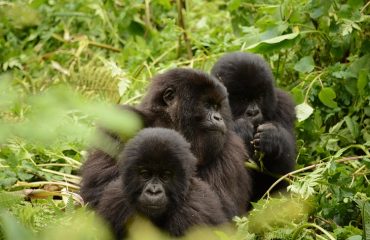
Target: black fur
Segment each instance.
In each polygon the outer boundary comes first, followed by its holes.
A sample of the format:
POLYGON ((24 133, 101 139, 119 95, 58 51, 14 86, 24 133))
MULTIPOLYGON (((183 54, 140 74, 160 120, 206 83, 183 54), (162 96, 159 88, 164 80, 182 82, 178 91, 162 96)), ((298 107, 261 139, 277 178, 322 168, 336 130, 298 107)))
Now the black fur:
MULTIPOLYGON (((244 167, 244 162, 248 157, 242 139, 236 135, 233 129, 233 122, 227 96, 226 88, 215 78, 205 73, 195 70, 178 68, 156 76, 152 79, 148 92, 140 105, 131 109, 142 117, 145 127, 162 127, 176 130, 183 135, 191 145, 191 149, 198 161, 197 174, 200 178, 210 185, 211 189, 217 194, 222 204, 223 209, 228 219, 245 212, 250 199, 252 185, 249 174, 244 167)), ((103 189, 111 182, 119 177, 116 162, 117 156, 107 154, 103 149, 94 149, 90 154, 82 169, 82 177, 81 196, 94 208, 99 203, 103 189)), ((124 145, 119 141, 118 146, 124 145)))
POLYGON ((208 183, 211 187, 219 196, 221 200, 223 208, 228 218, 245 213, 251 192, 252 184, 248 173, 244 169, 244 161, 248 159, 242 140, 232 131, 233 123, 225 87, 216 79, 200 71, 188 69, 175 69, 154 78, 147 94, 139 107, 143 112, 148 112, 155 116, 155 125, 160 126, 169 127, 182 133, 191 144, 192 150, 198 160, 198 164, 197 171, 199 176, 208 183), (206 124, 209 105, 214 104, 218 105, 217 112, 221 114, 224 124, 224 128, 219 130, 211 129, 207 128, 206 124), (172 105, 168 106, 162 100, 163 92, 169 88, 174 89, 176 96, 172 105))
MULTIPOLYGON (((121 239, 125 234, 124 226, 134 214, 140 214, 150 219, 154 225, 168 232, 173 236, 182 236, 191 226, 208 225, 218 225, 226 222, 227 220, 218 197, 205 182, 195 177, 196 159, 190 150, 190 145, 180 134, 173 130, 161 128, 148 128, 143 130, 134 138, 128 142, 122 154, 119 158, 121 175, 122 176, 109 184, 104 191, 100 202, 97 207, 97 212, 110 223, 117 239, 121 239), (156 183, 163 186, 164 192, 164 201, 153 201, 154 209, 144 205, 140 198, 149 182, 151 177, 156 183), (167 174, 165 179, 161 179, 162 174, 167 174), (145 176, 141 175, 144 168, 145 176)), ((156 194, 153 199, 156 200, 156 194)))
MULTIPOLYGON (((265 169, 271 173, 276 174, 285 174, 293 170, 295 165, 296 147, 294 132, 294 122, 296 118, 295 113, 294 104, 291 98, 286 92, 274 87, 274 79, 270 68, 263 58, 253 54, 237 52, 224 55, 218 60, 211 70, 211 74, 219 79, 226 87, 229 93, 229 99, 235 124, 235 130, 244 140, 249 153, 257 163, 259 155, 255 155, 255 150, 258 150, 264 154, 262 160, 265 169)), ((277 179, 269 176, 256 174, 255 179, 256 183, 253 200, 257 200, 270 186, 277 179)))

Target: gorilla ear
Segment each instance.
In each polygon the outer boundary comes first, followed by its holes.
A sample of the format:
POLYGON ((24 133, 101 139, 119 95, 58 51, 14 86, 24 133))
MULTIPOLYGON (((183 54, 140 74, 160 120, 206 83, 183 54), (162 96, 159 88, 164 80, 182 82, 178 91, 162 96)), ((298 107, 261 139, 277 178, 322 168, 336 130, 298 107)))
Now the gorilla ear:
POLYGON ((171 88, 170 87, 166 89, 163 95, 163 100, 168 106, 171 105, 171 104, 175 97, 175 91, 171 88))

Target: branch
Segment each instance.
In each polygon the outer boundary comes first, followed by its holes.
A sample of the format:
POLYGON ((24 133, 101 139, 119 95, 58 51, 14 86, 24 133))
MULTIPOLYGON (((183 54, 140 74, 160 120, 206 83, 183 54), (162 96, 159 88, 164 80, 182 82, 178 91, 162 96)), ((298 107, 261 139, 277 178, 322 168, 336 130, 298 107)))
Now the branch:
POLYGON ((182 10, 183 10, 185 6, 184 5, 183 0, 176 0, 177 4, 178 18, 178 24, 181 29, 182 29, 184 41, 188 56, 188 59, 192 59, 193 56, 191 48, 191 44, 186 31, 185 22, 182 10))

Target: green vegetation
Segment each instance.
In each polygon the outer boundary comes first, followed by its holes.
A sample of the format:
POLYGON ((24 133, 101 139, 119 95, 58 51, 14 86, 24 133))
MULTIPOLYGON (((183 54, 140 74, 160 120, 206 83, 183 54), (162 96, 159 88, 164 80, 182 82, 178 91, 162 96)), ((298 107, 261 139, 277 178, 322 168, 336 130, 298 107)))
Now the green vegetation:
MULTIPOLYGON (((370 2, 363 0, 233 0, 229 1, 163 0, 57 0, 2 0, 0 7, 0 239, 110 239, 109 235, 101 222, 81 206, 82 200, 77 194, 79 181, 78 170, 89 146, 100 140, 93 135, 96 118, 104 126, 120 132, 123 137, 131 137, 140 127, 140 122, 128 113, 117 112, 111 103, 135 104, 140 101, 150 77, 162 71, 179 66, 197 68, 208 71, 217 58, 228 51, 246 51, 262 54, 272 67, 278 86, 292 93, 296 102, 298 118, 296 128, 298 149, 297 170, 281 179, 290 181, 288 196, 281 198, 272 197, 267 193, 264 199, 258 202, 249 216, 236 218, 237 231, 226 229, 196 231, 191 239, 235 239, 336 239, 359 240, 370 239, 370 2)), ((163 239, 163 235, 153 230, 132 239, 163 239)))

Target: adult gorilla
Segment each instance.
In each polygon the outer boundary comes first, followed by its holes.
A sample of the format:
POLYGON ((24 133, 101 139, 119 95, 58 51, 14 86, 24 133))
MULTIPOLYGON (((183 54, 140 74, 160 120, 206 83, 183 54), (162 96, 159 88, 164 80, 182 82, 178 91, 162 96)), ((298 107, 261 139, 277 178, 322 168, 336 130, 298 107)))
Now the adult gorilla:
MULTIPOLYGON (((142 117, 145 127, 161 127, 174 129, 181 133, 191 145, 192 151, 198 160, 197 175, 210 185, 211 189, 217 194, 222 204, 223 209, 228 219, 245 213, 250 198, 252 185, 249 174, 243 166, 247 156, 243 142, 231 129, 233 124, 226 89, 217 79, 197 70, 177 68, 153 78, 148 91, 141 104, 136 108, 130 108, 142 117)), ((119 177, 119 172, 116 163, 116 156, 107 153, 100 149, 95 149, 90 154, 82 169, 82 179, 81 194, 85 201, 89 202, 92 207, 96 206, 101 198, 101 194, 106 185, 119 177)))
POLYGON ((189 143, 176 131, 162 128, 147 128, 138 133, 135 137, 128 142, 119 158, 121 177, 111 182, 104 191, 100 202, 97 207, 98 213, 110 224, 117 239, 122 239, 126 234, 127 224, 132 217, 137 214, 145 216, 157 227, 168 232, 172 236, 183 236, 190 227, 204 225, 218 225, 227 222, 218 197, 205 182, 195 176, 196 164, 197 160, 191 152, 189 143))
MULTIPOLYGON (((262 159, 263 167, 269 172, 275 174, 285 174, 293 170, 295 165, 296 147, 294 132, 294 122, 296 118, 294 104, 291 98, 286 92, 274 87, 274 79, 270 68, 263 58, 253 54, 236 52, 234 53, 226 54, 217 61, 211 70, 211 74, 219 79, 226 87, 229 93, 229 99, 232 112, 236 124, 235 130, 244 140, 249 153, 257 164, 260 155, 254 153, 262 152, 262 159)), ((252 200, 257 200, 271 185, 277 179, 271 176, 258 174, 255 178, 255 194, 252 200)))

